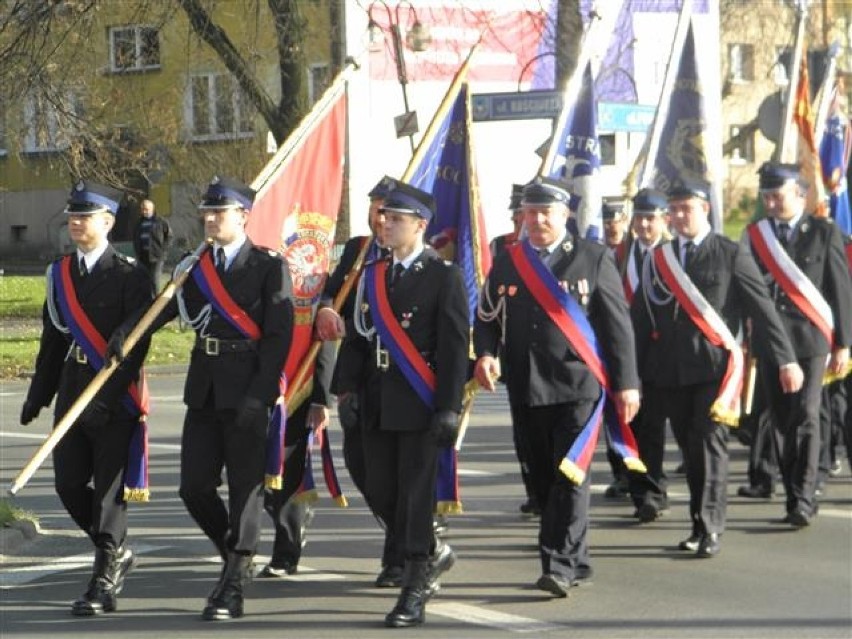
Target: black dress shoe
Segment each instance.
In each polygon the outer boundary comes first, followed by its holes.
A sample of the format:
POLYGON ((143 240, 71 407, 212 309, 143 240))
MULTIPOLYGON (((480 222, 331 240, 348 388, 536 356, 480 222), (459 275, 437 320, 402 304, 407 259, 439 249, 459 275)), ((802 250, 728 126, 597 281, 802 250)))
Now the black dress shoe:
POLYGON ((376 579, 375 583, 375 587, 380 588, 397 588, 402 585, 403 567, 401 566, 386 565, 382 569, 376 579))
POLYGON ((720 549, 720 544, 719 535, 716 533, 710 533, 703 535, 696 551, 696 556, 702 558, 708 558, 713 557, 719 553, 720 549))
POLYGON ((743 485, 738 488, 737 495, 741 497, 756 499, 770 499, 773 495, 773 491, 770 489, 765 487, 748 485, 743 485))
POLYGON ((620 478, 617 479, 605 489, 604 497, 610 499, 618 499, 626 497, 629 493, 629 489, 628 480, 620 478))
POLYGON ((548 573, 543 575, 536 581, 536 587, 539 589, 554 595, 558 598, 564 598, 568 596, 570 589, 572 585, 570 581, 560 576, 553 573, 548 573))
POLYGON ((683 540, 678 544, 678 548, 683 551, 696 552, 698 549, 702 539, 702 535, 698 533, 693 533, 688 538, 683 540))
POLYGON ((455 562, 455 555, 450 546, 440 541, 440 546, 436 548, 434 554, 429 561, 429 568, 427 577, 426 592, 427 599, 430 598, 440 590, 440 584, 439 580, 442 574, 451 569, 455 562))
POLYGON ((256 577, 263 578, 282 578, 288 575, 296 574, 298 570, 298 565, 285 560, 284 562, 271 562, 262 568, 256 577))
POLYGON ((592 585, 594 573, 593 569, 590 566, 584 569, 578 568, 575 574, 574 578, 571 582, 571 587, 583 587, 592 585))
POLYGON ((541 510, 537 502, 532 499, 528 499, 525 503, 521 504, 519 508, 522 517, 526 518, 530 518, 539 517, 541 514, 541 510))
POLYGON ((425 603, 427 599, 425 591, 421 588, 405 587, 402 591, 396 605, 392 611, 386 615, 385 624, 388 627, 410 627, 423 624, 425 620, 425 603))
POLYGON ((785 521, 796 528, 803 528, 809 526, 813 517, 800 510, 796 510, 789 513, 786 518, 785 521))
POLYGON ((246 583, 250 580, 253 562, 251 556, 237 554, 231 551, 227 557, 225 565, 219 582, 209 597, 202 613, 202 619, 208 621, 220 621, 242 617, 244 612, 244 605, 243 590, 246 583))
POLYGON ((638 507, 634 513, 634 515, 641 523, 650 523, 661 517, 666 513, 666 509, 660 509, 650 503, 644 503, 638 507))

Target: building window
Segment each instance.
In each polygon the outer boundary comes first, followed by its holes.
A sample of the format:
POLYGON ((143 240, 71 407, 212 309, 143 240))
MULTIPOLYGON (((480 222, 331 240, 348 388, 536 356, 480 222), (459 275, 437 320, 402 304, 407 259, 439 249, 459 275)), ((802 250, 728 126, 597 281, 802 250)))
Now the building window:
POLYGON ((27 225, 11 225, 11 238, 14 243, 23 243, 26 241, 26 237, 27 225))
POLYGON ((733 43, 728 46, 729 80, 736 82, 750 82, 754 80, 754 59, 753 46, 749 44, 733 43))
POLYGON ((729 136, 734 145, 731 149, 730 159, 730 163, 736 165, 751 163, 755 162, 755 151, 754 134, 753 130, 745 129, 744 125, 732 125, 729 130, 729 136))
POLYGON ((193 75, 190 80, 188 114, 188 127, 193 140, 214 140, 250 137, 253 133, 253 109, 237 84, 229 74, 212 74, 193 75))
POLYGON ((614 166, 616 163, 616 138, 615 134, 604 134, 599 136, 599 147, 601 163, 601 166, 614 166))
POLYGON ((110 27, 109 34, 110 56, 110 68, 112 72, 140 71, 160 68, 160 51, 159 32, 156 28, 143 26, 110 27))
POLYGON ((330 75, 330 66, 326 63, 312 64, 309 69, 308 96, 309 104, 314 104, 322 95, 329 85, 330 75))
POLYGON ((44 95, 30 95, 24 99, 25 120, 28 124, 24 141, 24 153, 53 152, 63 150, 69 146, 67 124, 62 121, 67 120, 69 115, 73 115, 77 110, 72 99, 66 99, 63 104, 58 105, 44 95))

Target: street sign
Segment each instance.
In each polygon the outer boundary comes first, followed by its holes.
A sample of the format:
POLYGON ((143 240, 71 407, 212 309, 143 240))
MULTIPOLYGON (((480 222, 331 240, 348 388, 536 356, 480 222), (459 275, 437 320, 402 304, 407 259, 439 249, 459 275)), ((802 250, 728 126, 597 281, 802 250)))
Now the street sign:
POLYGON ((394 118, 394 122, 397 138, 413 135, 419 131, 416 111, 409 111, 394 118))
POLYGON ((556 91, 529 91, 525 92, 515 92, 476 94, 472 95, 472 121, 489 121, 535 119, 544 119, 557 117, 562 107, 562 92, 556 91))
POLYGON ((627 132, 646 133, 652 125, 656 110, 655 106, 630 103, 615 103, 599 102, 597 112, 598 121, 597 126, 598 131, 615 132, 627 132))

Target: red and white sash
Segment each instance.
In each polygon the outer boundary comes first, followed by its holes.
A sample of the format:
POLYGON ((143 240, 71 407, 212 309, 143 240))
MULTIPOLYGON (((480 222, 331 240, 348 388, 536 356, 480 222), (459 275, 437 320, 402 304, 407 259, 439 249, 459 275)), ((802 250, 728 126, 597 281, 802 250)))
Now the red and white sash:
POLYGON ((744 375, 744 357, 740 346, 722 318, 693 283, 683 269, 671 243, 667 243, 654 249, 653 257, 656 270, 685 312, 710 343, 728 351, 729 355, 727 368, 718 393, 711 407, 710 416, 716 421, 732 426, 738 426, 740 413, 740 398, 744 375))
POLYGON ((771 221, 767 218, 748 226, 747 231, 753 251, 757 257, 785 293, 795 305, 820 331, 828 342, 829 346, 833 346, 833 333, 834 329, 833 314, 829 305, 820 292, 807 276, 802 272, 782 246, 774 233, 771 221))

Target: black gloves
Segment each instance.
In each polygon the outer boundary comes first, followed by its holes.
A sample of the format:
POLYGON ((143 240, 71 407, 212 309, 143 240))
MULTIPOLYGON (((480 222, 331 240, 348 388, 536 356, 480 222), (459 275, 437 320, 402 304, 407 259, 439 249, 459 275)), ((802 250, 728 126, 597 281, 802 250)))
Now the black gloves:
POLYGON ((358 426, 360 413, 359 404, 357 393, 351 392, 338 399, 338 415, 341 426, 345 432, 358 426))
POLYGON ((262 422, 264 429, 267 425, 269 417, 268 407, 261 399, 248 396, 243 399, 238 409, 235 422, 238 429, 249 429, 254 425, 262 422))
POLYGON ((41 407, 29 400, 25 400, 21 410, 20 421, 20 425, 27 425, 35 419, 39 414, 41 407))
POLYGON ((123 360, 126 354, 124 351, 124 344, 127 337, 121 329, 116 329, 109 338, 106 348, 105 355, 105 365, 114 357, 120 362, 123 360))
POLYGON ((436 412, 433 416, 431 422, 431 432, 436 444, 440 447, 447 447, 455 445, 456 440, 458 436, 459 424, 459 415, 456 411, 442 410, 436 412))

